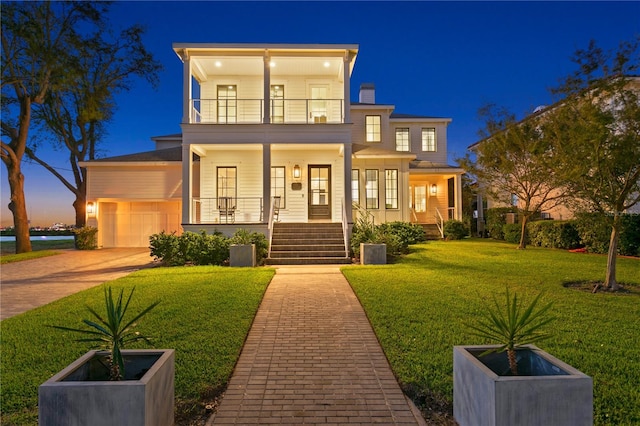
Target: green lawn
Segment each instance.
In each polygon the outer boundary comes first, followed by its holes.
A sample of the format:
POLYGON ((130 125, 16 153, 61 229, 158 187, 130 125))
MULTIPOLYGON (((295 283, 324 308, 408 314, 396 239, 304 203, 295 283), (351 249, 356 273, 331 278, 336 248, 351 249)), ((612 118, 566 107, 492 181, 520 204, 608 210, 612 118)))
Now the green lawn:
MULTIPOLYGON (((273 269, 253 268, 202 267, 158 268, 143 270, 111 282, 113 289, 136 287, 130 310, 133 313, 159 299, 162 303, 140 321, 138 329, 142 334, 151 337, 155 348, 176 348, 176 375, 175 390, 178 415, 189 416, 203 410, 202 403, 214 399, 228 380, 267 285, 274 273, 273 269)), ((98 286, 1 322, 0 361, 2 388, 0 398, 2 410, 1 425, 37 425, 37 390, 39 385, 89 349, 86 343, 74 342, 78 335, 42 326, 46 324, 82 327, 81 320, 91 317, 84 306, 89 305, 103 313, 103 286, 98 286)), ((142 343, 135 347, 150 347, 142 343)))
POLYGON ((36 240, 32 242, 32 252, 17 254, 15 254, 15 241, 5 242, 0 243, 0 264, 15 262, 31 259, 55 255, 61 253, 55 250, 74 249, 74 240, 36 240))
POLYGON ((406 390, 431 408, 441 403, 443 411, 451 410, 452 400, 452 349, 454 345, 487 343, 470 334, 463 324, 474 319, 495 294, 503 296, 506 286, 528 300, 544 290, 541 302, 554 301, 553 313, 557 318, 547 330, 553 333, 552 338, 537 345, 594 378, 594 418, 596 424, 640 424, 640 286, 640 259, 618 259, 618 281, 636 284, 626 286, 633 292, 624 294, 591 293, 563 287, 564 281, 601 280, 604 276, 607 257, 536 248, 516 251, 514 245, 486 240, 445 241, 415 245, 411 254, 392 265, 347 267, 342 270, 364 306, 393 369, 406 390))

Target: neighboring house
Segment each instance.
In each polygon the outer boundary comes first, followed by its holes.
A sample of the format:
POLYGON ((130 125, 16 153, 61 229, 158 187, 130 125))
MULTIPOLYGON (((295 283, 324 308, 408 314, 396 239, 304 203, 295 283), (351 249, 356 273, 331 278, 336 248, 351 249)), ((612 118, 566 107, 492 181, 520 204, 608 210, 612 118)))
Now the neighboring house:
MULTIPOLYGON (((567 202, 545 209, 539 213, 543 219, 560 220, 568 220, 573 218, 575 214, 574 211, 575 207, 570 204, 579 201, 574 199, 569 199, 567 202)), ((506 203, 503 201, 496 200, 485 194, 486 191, 477 191, 477 205, 480 206, 484 205, 486 209, 501 207, 510 207, 523 208, 523 203, 513 194, 504 194, 504 199, 511 197, 511 203, 506 203)), ((544 115, 546 111, 552 110, 557 105, 564 101, 560 101, 552 106, 540 106, 534 110, 532 114, 524 118, 520 123, 537 116, 544 115)), ((640 95, 640 76, 631 76, 627 77, 630 90, 640 95)), ((482 222, 484 215, 482 211, 478 211, 476 217, 478 220, 478 229, 480 233, 484 229, 484 224, 482 222)), ((640 214, 640 204, 637 204, 623 213, 640 214)), ((469 146, 467 149, 473 152, 476 148, 490 137, 487 137, 469 146)), ((516 216, 510 215, 506 218, 508 222, 513 222, 518 220, 516 216)), ((481 188, 482 182, 476 183, 476 188, 481 188)))
POLYGON ((447 165, 447 127, 451 119, 394 113, 395 105, 375 103, 375 87, 371 84, 362 84, 358 103, 350 99, 350 80, 359 45, 305 44, 210 44, 177 43, 172 47, 183 64, 183 115, 180 134, 152 138, 157 145, 154 151, 101 159, 82 163, 87 170, 88 225, 99 228, 98 243, 101 247, 148 246, 150 235, 160 232, 207 231, 217 230, 229 235, 240 227, 269 234, 274 218, 280 223, 332 222, 342 224, 346 238, 358 214, 371 214, 376 222, 403 221, 434 225, 438 219, 462 219, 461 169, 447 165))

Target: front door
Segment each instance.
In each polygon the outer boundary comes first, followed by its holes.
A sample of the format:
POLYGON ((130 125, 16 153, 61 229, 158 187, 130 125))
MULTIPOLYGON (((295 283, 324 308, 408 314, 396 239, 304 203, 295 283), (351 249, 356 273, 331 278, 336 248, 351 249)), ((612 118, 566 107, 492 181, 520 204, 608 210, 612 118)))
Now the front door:
POLYGON ((308 215, 309 219, 331 219, 331 178, 331 165, 310 165, 308 168, 308 182, 309 194, 308 199, 309 204, 308 215))

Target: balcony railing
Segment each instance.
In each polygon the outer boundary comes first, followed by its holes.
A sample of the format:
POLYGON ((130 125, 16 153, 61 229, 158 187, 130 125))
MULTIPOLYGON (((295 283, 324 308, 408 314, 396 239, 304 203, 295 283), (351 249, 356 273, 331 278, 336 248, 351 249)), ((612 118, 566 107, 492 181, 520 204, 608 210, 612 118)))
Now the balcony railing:
POLYGON ((208 198, 194 197, 192 200, 192 216, 191 224, 222 224, 255 223, 262 223, 264 214, 262 197, 226 197, 208 198))
MULTIPOLYGON (((344 101, 340 99, 273 99, 269 101, 270 115, 271 124, 305 124, 344 123, 344 101)), ((225 124, 258 124, 263 122, 264 112, 264 99, 192 99, 190 123, 225 124)))

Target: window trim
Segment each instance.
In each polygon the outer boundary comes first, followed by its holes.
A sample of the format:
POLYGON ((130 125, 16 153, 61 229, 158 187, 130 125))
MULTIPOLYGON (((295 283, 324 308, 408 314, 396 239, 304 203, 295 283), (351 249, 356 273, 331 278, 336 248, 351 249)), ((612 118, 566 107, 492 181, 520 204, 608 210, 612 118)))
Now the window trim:
POLYGON ((370 210, 376 210, 380 208, 379 205, 380 194, 379 193, 380 190, 379 171, 378 169, 365 169, 365 209, 370 210), (375 172, 375 180, 369 180, 369 172, 375 172), (369 199, 375 200, 375 207, 371 206, 370 208, 369 199), (368 185, 370 182, 375 184, 375 188, 369 189, 368 185), (376 197, 369 197, 370 194, 376 197))
POLYGON ((385 169, 385 209, 391 210, 395 210, 399 209, 398 190, 399 190, 398 183, 399 174, 398 173, 398 169, 385 169), (392 178, 389 177, 389 172, 394 172, 392 178), (389 200, 393 201, 390 206, 389 200))
POLYGON ((365 143, 377 143, 381 142, 381 115, 365 115, 365 143), (368 122, 371 118, 374 122, 368 122), (372 139, 369 138, 371 134, 372 139))
POLYGON ((270 177, 270 189, 272 197, 276 196, 280 196, 280 208, 284 209, 286 206, 286 166, 271 166, 270 177), (277 194, 274 187, 274 179, 277 179, 277 177, 273 175, 274 169, 282 169, 282 194, 277 194))
POLYGON ((359 205, 360 205, 360 187, 359 183, 360 175, 360 170, 358 169, 352 169, 351 174, 352 190, 351 188, 352 196, 352 203, 355 202, 359 205), (354 199, 354 191, 356 191, 356 196, 354 199), (354 177, 354 172, 355 174, 355 180, 354 177), (355 185, 354 187, 354 183, 355 181, 355 185))
POLYGON ((437 132, 435 127, 430 127, 426 128, 422 128, 421 133, 421 146, 423 152, 437 152, 437 132), (432 149, 427 145, 425 137, 428 133, 432 133, 433 137, 432 141, 428 141, 433 143, 432 149))
POLYGON ((409 152, 411 151, 411 147, 410 128, 406 127, 399 127, 395 129, 395 147, 396 151, 401 152, 409 152), (406 149, 400 149, 398 143, 398 136, 400 132, 407 135, 406 136, 406 149))

